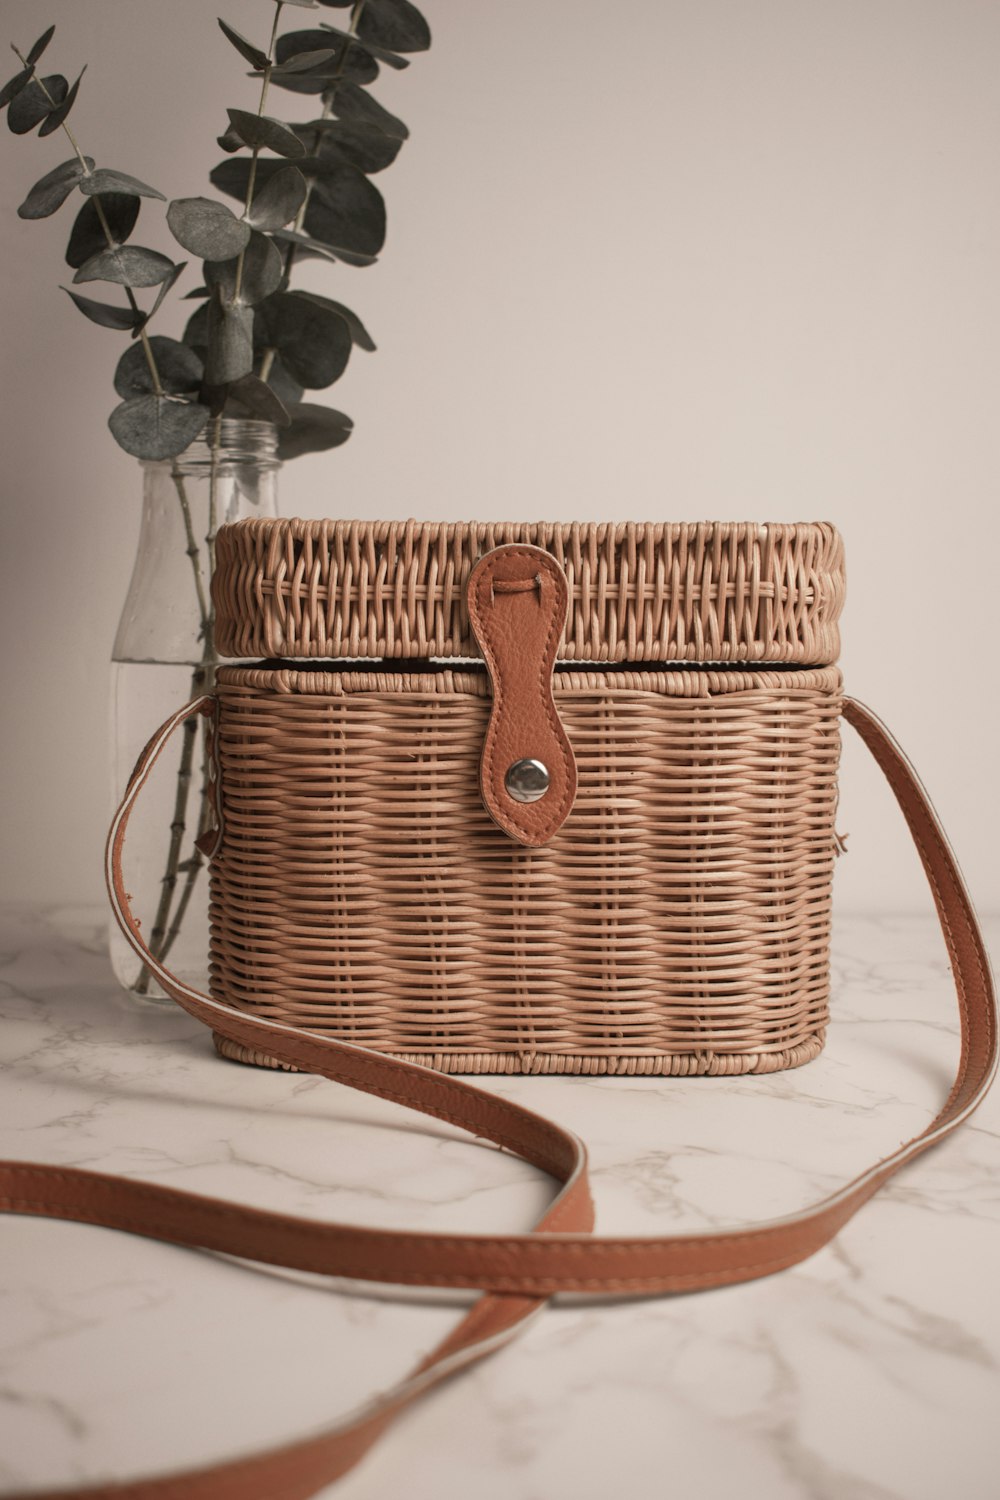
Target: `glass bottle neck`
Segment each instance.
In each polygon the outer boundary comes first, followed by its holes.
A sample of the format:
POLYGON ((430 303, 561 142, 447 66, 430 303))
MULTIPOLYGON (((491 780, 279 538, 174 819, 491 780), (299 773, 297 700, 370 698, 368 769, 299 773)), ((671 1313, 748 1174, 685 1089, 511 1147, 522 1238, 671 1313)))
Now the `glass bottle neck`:
POLYGON ((227 468, 251 466, 261 469, 275 469, 281 466, 277 451, 278 430, 272 423, 250 420, 222 418, 217 431, 215 421, 210 421, 204 432, 181 454, 171 460, 141 463, 144 470, 162 470, 170 474, 178 473, 199 477, 214 466, 227 468))
POLYGON ((210 583, 214 562, 214 537, 220 526, 248 517, 269 517, 277 515, 277 477, 280 465, 276 452, 276 431, 272 424, 237 420, 221 422, 220 445, 213 454, 211 438, 198 440, 174 460, 143 463, 143 515, 134 569, 113 648, 115 662, 201 663, 215 661, 210 583))

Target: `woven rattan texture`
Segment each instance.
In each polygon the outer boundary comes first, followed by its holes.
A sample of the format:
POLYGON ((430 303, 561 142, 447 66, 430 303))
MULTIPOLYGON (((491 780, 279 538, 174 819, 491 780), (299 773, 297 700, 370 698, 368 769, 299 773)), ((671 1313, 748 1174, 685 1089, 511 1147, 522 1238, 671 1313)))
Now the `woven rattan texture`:
POLYGON ((549 845, 535 850, 515 844, 494 826, 480 801, 476 771, 491 701, 484 671, 362 672, 228 667, 221 670, 219 742, 225 835, 212 867, 212 988, 216 997, 262 1014, 455 1072, 762 1073, 802 1063, 820 1051, 827 1021, 829 933, 839 729, 838 670, 560 670, 555 697, 578 759, 579 794, 571 816, 549 845))
POLYGON ((565 660, 834 663, 840 649, 837 626, 844 595, 843 551, 839 534, 828 524, 675 523, 623 524, 363 522, 249 519, 219 530, 214 585, 217 645, 228 657, 373 658, 474 657, 479 654, 470 629, 464 587, 478 555, 506 542, 531 543, 549 549, 566 572, 571 606, 559 655, 565 660))

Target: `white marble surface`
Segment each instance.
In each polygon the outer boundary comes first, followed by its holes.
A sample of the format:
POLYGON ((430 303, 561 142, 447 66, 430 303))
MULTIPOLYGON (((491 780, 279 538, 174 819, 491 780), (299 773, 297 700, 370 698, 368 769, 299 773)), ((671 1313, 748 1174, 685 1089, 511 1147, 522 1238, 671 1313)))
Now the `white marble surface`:
MULTIPOLYGON (((601 1500, 609 1494, 783 1500, 993 1500, 1000 1491, 1000 1097, 996 1091, 964 1130, 906 1170, 825 1251, 779 1277, 706 1294, 651 1301, 555 1305, 510 1348, 421 1403, 335 1492, 339 1500, 374 1500, 402 1492, 417 1500, 601 1500)), ((457 1318, 454 1299, 347 1288, 77 1225, 5 1217, 0 1223, 4 1274, 0 1316, 0 1492, 171 1468, 303 1434, 388 1383, 457 1318)), ((547 1198, 547 1181, 517 1160, 394 1107, 313 1079, 254 1071, 218 1061, 203 1029, 177 1010, 132 1009, 111 981, 99 911, 5 911, 0 922, 2 1088, 0 1154, 115 1171, 302 1213, 395 1225, 521 1231, 547 1198)), ((955 1005, 932 917, 840 920, 836 936, 834 1018, 825 1054, 804 1069, 759 1080, 621 1080, 501 1079, 489 1085, 575 1127, 591 1146, 600 1229, 640 1233, 746 1221, 792 1210, 831 1189, 919 1128, 946 1094, 956 1053, 955 1005)))

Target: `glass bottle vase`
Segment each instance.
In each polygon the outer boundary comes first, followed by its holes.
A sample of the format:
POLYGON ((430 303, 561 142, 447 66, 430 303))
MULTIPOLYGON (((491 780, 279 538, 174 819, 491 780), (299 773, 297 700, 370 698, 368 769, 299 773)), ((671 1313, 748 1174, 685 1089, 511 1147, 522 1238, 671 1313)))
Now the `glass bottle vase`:
MULTIPOLYGON (((117 807, 140 751, 158 726, 189 699, 213 690, 216 664, 210 586, 217 526, 249 516, 276 516, 278 460, 275 428, 266 422, 224 419, 217 437, 213 427, 174 460, 143 463, 143 513, 135 565, 112 651, 111 752, 113 805, 117 807)), ((208 880, 205 860, 194 844, 211 817, 204 800, 204 725, 193 719, 162 753, 130 827, 124 858, 126 886, 152 952, 189 983, 204 985, 208 947, 208 880)), ((111 962, 120 985, 138 1001, 161 1001, 166 998, 112 921, 110 931, 111 962)))

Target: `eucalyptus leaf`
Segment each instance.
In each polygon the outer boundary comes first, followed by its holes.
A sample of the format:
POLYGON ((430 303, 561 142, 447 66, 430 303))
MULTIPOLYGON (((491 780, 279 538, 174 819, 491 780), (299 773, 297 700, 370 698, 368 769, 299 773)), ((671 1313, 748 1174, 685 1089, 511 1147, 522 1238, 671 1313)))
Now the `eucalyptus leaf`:
POLYGON ((408 0, 366 0, 358 20, 357 31, 359 38, 367 44, 375 44, 404 53, 428 50, 431 44, 431 34, 427 21, 418 9, 408 0))
POLYGON ((158 286, 175 270, 175 263, 159 252, 140 246, 125 245, 105 248, 90 256, 78 269, 74 278, 74 284, 98 280, 134 288, 158 286))
POLYGON ((161 283, 153 304, 147 316, 147 322, 153 318, 167 295, 186 267, 188 261, 183 261, 175 265, 166 279, 161 283))
POLYGON ((286 460, 308 453, 327 451, 347 441, 353 429, 353 421, 342 412, 309 403, 302 403, 292 409, 289 427, 279 430, 277 449, 279 458, 286 460))
POLYGON ((342 303, 313 292, 300 290, 297 295, 332 310, 344 319, 348 326, 353 342, 359 347, 368 352, 374 352, 377 347, 359 317, 342 303))
POLYGON ((272 74, 272 81, 287 89, 308 93, 321 93, 329 80, 339 69, 339 78, 359 84, 369 84, 379 76, 379 65, 371 53, 355 43, 346 48, 342 45, 335 50, 336 60, 323 59, 314 78, 313 74, 280 76, 282 64, 302 53, 317 52, 328 54, 331 50, 331 33, 326 30, 313 29, 286 33, 276 40, 275 55, 278 66, 272 74))
POLYGON ((47 115, 39 131, 39 137, 45 137, 61 127, 74 105, 86 67, 83 68, 60 105, 47 115))
POLYGON ((253 306, 270 296, 280 285, 285 273, 281 253, 270 238, 257 230, 253 230, 245 253, 241 292, 241 300, 253 306))
POLYGON ((6 107, 26 86, 33 79, 33 67, 26 67, 13 76, 0 90, 0 109, 6 107))
POLYGON ((240 137, 233 129, 229 128, 222 134, 217 137, 217 144, 226 152, 230 154, 237 152, 243 149, 243 142, 240 137))
POLYGON ((219 17, 218 23, 223 33, 240 54, 257 70, 261 71, 268 66, 268 55, 231 27, 219 17))
POLYGON ((120 192, 142 197, 150 197, 166 201, 166 196, 158 190, 129 175, 113 169, 100 168, 92 172, 80 182, 81 192, 89 196, 99 195, 110 192, 120 192))
POLYGON ((409 135, 409 130, 403 121, 389 112, 365 89, 350 81, 339 81, 331 103, 335 114, 342 120, 374 125, 387 134, 404 141, 409 135))
POLYGON ((280 79, 291 74, 318 72, 329 64, 336 64, 342 49, 337 47, 313 50, 292 55, 275 69, 272 77, 276 76, 280 79))
POLYGON ((321 22, 321 29, 329 35, 334 36, 353 47, 359 46, 372 57, 397 70, 402 70, 409 66, 408 60, 388 48, 378 44, 374 39, 362 39, 360 33, 361 27, 355 36, 326 22, 321 22))
MULTIPOLYGON (((39 219, 55 213, 84 175, 84 168, 75 156, 56 167, 36 182, 16 212, 23 219, 39 219)), ((93 169, 93 160, 86 157, 87 170, 93 169)))
POLYGON ((211 295, 210 288, 204 285, 194 288, 185 294, 181 300, 201 300, 211 295))
POLYGON ((384 245, 386 229, 385 204, 381 194, 362 172, 348 165, 338 165, 335 172, 318 177, 304 217, 303 228, 306 234, 333 247, 367 256, 376 256, 384 245))
POLYGON ((167 223, 174 237, 186 250, 206 261, 225 261, 239 255, 250 239, 250 226, 238 219, 226 205, 203 197, 172 200, 167 210, 167 223))
POLYGON ((37 63, 49 44, 55 32, 55 25, 50 25, 47 29, 31 48, 28 53, 25 60, 29 67, 37 63))
POLYGON ((273 72, 270 79, 276 86, 297 94, 322 96, 328 87, 329 79, 325 73, 293 73, 283 74, 279 71, 276 76, 273 72))
POLYGON ((141 209, 141 200, 129 194, 108 193, 85 198, 75 217, 65 255, 68 264, 77 268, 96 253, 125 242, 135 228, 141 209))
POLYGON ((238 258, 225 261, 206 262, 204 270, 207 284, 221 293, 227 302, 235 302, 239 305, 251 307, 259 303, 276 291, 282 280, 284 270, 281 254, 268 236, 253 230, 243 255, 243 262, 239 277, 239 292, 237 297, 237 276, 238 258))
POLYGON ((323 119, 294 127, 307 146, 311 146, 310 131, 317 142, 316 151, 324 159, 336 158, 368 174, 377 173, 393 163, 403 144, 402 137, 387 134, 380 127, 367 123, 337 119, 323 119))
MULTIPOLYGON (((187 344, 168 337, 153 335, 149 340, 162 392, 173 395, 184 395, 198 392, 203 375, 203 362, 187 344)), ((114 389, 124 399, 155 393, 155 386, 144 347, 133 344, 121 357, 114 373, 114 389)))
POLYGON ((63 287, 73 302, 88 319, 98 325, 120 331, 124 331, 142 327, 146 321, 145 314, 130 307, 123 307, 98 302, 75 293, 69 288, 63 287))
POLYGON ((213 297, 207 305, 208 331, 208 344, 205 365, 205 383, 214 387, 225 386, 253 372, 253 342, 254 310, 249 306, 224 302, 218 297, 213 297))
POLYGON ((268 347, 276 349, 289 373, 307 389, 323 388, 335 382, 347 366, 352 345, 351 333, 346 321, 340 314, 294 292, 277 292, 258 307, 256 334, 268 347))
POLYGON ((276 351, 268 351, 264 348, 255 348, 259 360, 264 352, 271 352, 273 356, 270 361, 266 382, 279 398, 288 411, 300 402, 304 393, 304 387, 289 374, 276 351))
MULTIPOLYGON (((250 158, 243 157, 220 162, 210 173, 211 184, 223 192, 245 204, 249 188, 252 169, 250 158)), ((277 174, 289 170, 297 170, 308 178, 317 173, 329 169, 316 158, 300 158, 292 169, 281 159, 263 157, 258 159, 254 176, 255 193, 259 193, 277 174)))
POLYGON ((321 31, 318 26, 306 31, 287 31, 274 42, 274 59, 279 66, 287 62, 289 57, 295 57, 302 52, 328 51, 332 45, 328 31, 321 31))
MULTIPOLYGON (((305 233, 289 229, 275 229, 270 232, 274 239, 297 244, 301 252, 358 266, 373 265, 378 255, 369 246, 381 247, 385 231, 385 208, 381 195, 358 170, 334 158, 308 157, 297 163, 297 168, 314 186, 305 220, 305 233)), ((243 158, 220 162, 210 173, 211 184, 223 192, 244 202, 248 188, 251 163, 243 158)), ((264 158, 257 162, 257 183, 268 183, 277 172, 285 169, 281 162, 264 158)))
POLYGON ((245 146, 270 149, 285 157, 292 158, 303 156, 306 149, 288 125, 272 117, 256 115, 243 110, 227 109, 232 131, 239 136, 245 146))
POLYGON ((363 255, 314 239, 308 235, 293 230, 283 229, 272 231, 272 238, 295 245, 299 256, 305 258, 317 257, 334 262, 340 261, 346 264, 361 268, 375 264, 378 257, 370 255, 363 255))
POLYGON ((26 134, 33 130, 65 99, 68 89, 68 81, 63 75, 51 75, 40 81, 33 79, 20 90, 10 102, 7 118, 9 129, 16 134, 26 134))
POLYGON ((141 200, 131 195, 113 193, 85 199, 72 228, 65 257, 70 266, 77 268, 91 257, 107 247, 107 238, 98 211, 99 204, 115 244, 123 244, 132 232, 138 217, 141 200))
POLYGON ((262 420, 270 422, 279 427, 288 426, 291 419, 285 406, 273 389, 252 372, 230 385, 230 396, 234 398, 254 416, 262 420))
POLYGON ((301 8, 316 8, 316 0, 284 0, 284 3, 301 8))
POLYGON ((284 166, 271 176, 257 191, 247 217, 250 224, 256 228, 265 231, 281 228, 295 218, 307 194, 307 181, 296 166, 284 166))
POLYGON ((183 342, 194 350, 204 360, 207 353, 208 339, 209 301, 203 301, 193 312, 186 325, 182 335, 183 342))
POLYGON ((127 399, 112 412, 108 425, 119 446, 134 457, 152 461, 168 459, 184 451, 206 426, 210 415, 209 409, 199 403, 149 394, 127 399))
POLYGON ((173 270, 174 262, 160 253, 144 247, 125 245, 103 250, 92 256, 80 266, 74 278, 74 283, 100 280, 130 287, 148 287, 160 284, 173 270))

